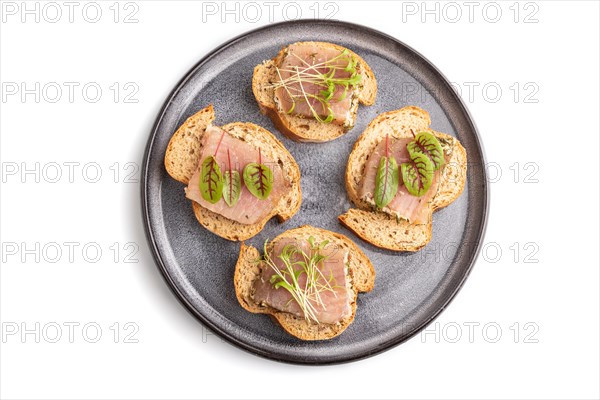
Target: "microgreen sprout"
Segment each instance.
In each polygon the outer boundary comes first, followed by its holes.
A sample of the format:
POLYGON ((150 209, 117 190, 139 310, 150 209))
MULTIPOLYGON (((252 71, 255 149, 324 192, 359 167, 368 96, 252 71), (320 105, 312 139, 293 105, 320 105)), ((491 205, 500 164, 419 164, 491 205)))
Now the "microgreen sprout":
POLYGON ((318 312, 317 306, 326 309, 321 295, 325 292, 332 292, 337 298, 335 280, 331 269, 328 277, 324 275, 321 267, 329 256, 324 253, 325 246, 329 245, 329 241, 316 242, 315 238, 311 236, 308 240, 310 247, 308 254, 299 246, 293 243, 285 245, 277 258, 283 262, 283 267, 279 268, 274 261, 268 250, 267 242, 265 242, 263 262, 275 272, 270 278, 270 282, 276 290, 282 288, 289 292, 293 298, 289 301, 296 301, 302 310, 306 320, 319 323, 317 316, 318 312), (301 283, 302 274, 307 278, 301 283))
POLYGON ((302 64, 301 66, 291 66, 287 68, 276 68, 279 81, 270 86, 276 89, 283 88, 291 100, 291 105, 289 109, 284 111, 289 114, 294 112, 297 102, 305 102, 308 106, 313 117, 320 122, 329 123, 333 121, 335 116, 330 102, 340 102, 346 98, 349 87, 357 85, 361 82, 362 77, 357 71, 357 61, 345 48, 338 56, 323 62, 315 64, 311 64, 294 53, 290 54, 299 59, 302 64), (344 87, 341 95, 334 99, 334 95, 337 86, 344 87), (317 111, 313 105, 316 101, 327 114, 325 115, 317 111), (317 93, 306 91, 306 85, 313 85, 318 89, 317 93), (345 77, 335 76, 338 71, 348 72, 350 76, 345 77), (282 73, 290 76, 285 79, 282 77, 282 73))

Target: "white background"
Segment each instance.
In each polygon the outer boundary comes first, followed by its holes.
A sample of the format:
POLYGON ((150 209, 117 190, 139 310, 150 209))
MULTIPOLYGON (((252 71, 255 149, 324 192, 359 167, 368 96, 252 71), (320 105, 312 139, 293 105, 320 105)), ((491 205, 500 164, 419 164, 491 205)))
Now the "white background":
POLYGON ((94 9, 80 1, 70 23, 67 4, 57 3, 63 17, 55 24, 56 10, 38 3, 39 14, 24 15, 22 2, 2 2, 0 79, 3 85, 0 115, 2 176, 1 197, 1 319, 2 325, 0 389, 1 398, 281 398, 285 397, 372 398, 599 398, 599 195, 599 5, 596 1, 576 2, 483 3, 359 2, 299 2, 284 9, 284 3, 256 3, 261 15, 239 3, 137 1, 130 4, 99 1, 102 15, 96 24, 84 20, 95 18, 94 9), (295 17, 298 8, 304 18, 329 16, 370 26, 396 37, 424 54, 460 89, 479 128, 493 173, 491 209, 485 242, 487 246, 460 294, 427 331, 395 349, 359 362, 331 367, 301 367, 267 361, 235 348, 206 331, 175 299, 155 267, 143 234, 138 183, 124 180, 139 164, 154 119, 171 88, 202 57, 224 41, 258 26, 295 17), (103 94, 95 104, 93 87, 84 98, 81 87, 100 85, 103 94), (21 98, 21 83, 32 89, 40 82, 39 103, 34 92, 21 98), (72 103, 65 82, 77 82, 72 103), (62 87, 62 98, 53 104, 56 92, 52 82, 62 87), (85 181, 94 179, 98 165, 102 174, 97 184, 85 181), (22 174, 24 168, 35 169, 38 161, 40 173, 22 174), (103 330, 97 343, 89 343, 96 337, 95 326, 103 330), (98 247, 103 251, 99 261, 92 262, 98 247), (67 323, 77 323, 70 338, 67 323), (68 162, 76 163, 70 180, 68 162), (57 163, 62 176, 55 184, 57 163), (63 335, 55 341, 57 324, 63 335), (238 11, 223 15, 224 7, 238 11))

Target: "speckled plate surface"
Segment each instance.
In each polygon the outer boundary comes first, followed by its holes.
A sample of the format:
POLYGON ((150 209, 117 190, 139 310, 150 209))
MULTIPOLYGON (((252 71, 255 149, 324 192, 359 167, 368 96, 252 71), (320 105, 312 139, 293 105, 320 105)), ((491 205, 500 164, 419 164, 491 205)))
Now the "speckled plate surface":
POLYGON ((445 308, 464 282, 475 260, 485 229, 489 195, 484 166, 484 156, 476 128, 465 106, 439 71, 421 55, 392 37, 366 27, 338 21, 301 20, 272 25, 249 32, 223 45, 202 59, 181 81, 167 99, 159 114, 147 145, 142 176, 142 205, 148 240, 157 264, 177 297, 201 322, 230 342, 258 355, 286 362, 309 364, 325 364, 351 361, 376 354, 405 341, 427 325, 445 308), (240 244, 220 238, 201 227, 194 217, 190 201, 185 198, 183 185, 168 177, 163 165, 164 154, 171 135, 185 119, 210 103, 214 105, 217 125, 238 121, 250 121, 267 128, 281 140, 298 162, 302 175, 303 202, 299 213, 282 225, 273 218, 261 233, 248 242, 256 246, 288 229, 307 224, 343 233, 356 242, 372 260, 378 274, 373 292, 359 295, 355 322, 341 335, 329 341, 304 342, 288 335, 266 315, 251 314, 240 307, 234 294, 233 275, 240 244), (407 105, 416 105, 430 112, 433 129, 456 136, 467 150, 469 167, 467 186, 459 199, 446 208, 435 213, 433 219, 433 238, 423 251, 415 253, 398 253, 379 249, 361 240, 338 222, 337 217, 351 206, 344 187, 346 162, 354 142, 370 121, 381 112, 397 109, 407 105), (360 106, 356 126, 342 138, 323 144, 300 144, 287 139, 276 130, 268 118, 260 114, 251 90, 251 80, 254 66, 272 57, 288 43, 308 40, 334 42, 351 49, 365 59, 375 73, 379 88, 376 103, 371 107, 360 106))

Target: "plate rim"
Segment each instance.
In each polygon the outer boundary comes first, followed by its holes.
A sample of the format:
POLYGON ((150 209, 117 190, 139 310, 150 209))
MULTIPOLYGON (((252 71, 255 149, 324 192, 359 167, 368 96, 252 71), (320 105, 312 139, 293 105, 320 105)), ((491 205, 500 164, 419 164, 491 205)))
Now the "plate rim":
MULTIPOLYGON (((409 45, 388 34, 364 25, 337 19, 298 19, 269 24, 246 31, 215 47, 194 64, 179 80, 164 101, 152 126, 143 155, 140 184, 141 210, 146 240, 150 248, 155 263, 170 290, 189 313, 200 323, 237 348, 269 360, 298 365, 331 365, 348 363, 372 357, 396 347, 412 338, 432 323, 450 304, 464 285, 479 257, 480 251, 487 229, 490 200, 490 187, 486 169, 482 169, 483 190, 481 192, 484 197, 480 228, 477 237, 477 242, 469 258, 467 267, 460 281, 441 306, 428 319, 413 327, 405 334, 384 343, 376 349, 346 356, 330 361, 305 360, 292 357, 287 357, 274 354, 248 342, 241 341, 202 315, 178 288, 168 271, 158 248, 151 226, 148 201, 148 190, 149 158, 159 127, 172 100, 201 66, 217 54, 247 36, 281 26, 312 23, 327 23, 368 32, 382 37, 403 47, 417 56, 433 71, 441 77, 445 84, 451 89, 450 81, 431 61, 409 45)), ((453 89, 452 95, 466 117, 473 130, 475 142, 480 151, 483 166, 487 165, 487 157, 480 134, 474 119, 462 98, 453 89)))

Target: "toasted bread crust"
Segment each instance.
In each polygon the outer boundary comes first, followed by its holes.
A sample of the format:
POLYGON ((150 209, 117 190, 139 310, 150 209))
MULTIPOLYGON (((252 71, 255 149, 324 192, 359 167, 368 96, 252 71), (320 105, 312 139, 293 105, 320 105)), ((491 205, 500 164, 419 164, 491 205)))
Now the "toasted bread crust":
MULTIPOLYGON (((221 127, 233 136, 239 138, 260 149, 273 160, 281 162, 286 180, 290 183, 290 189, 281 198, 278 204, 270 214, 256 224, 242 224, 224 217, 207 209, 192 201, 193 213, 202 226, 214 233, 228 240, 237 241, 249 239, 261 231, 268 220, 275 216, 282 222, 292 217, 300 208, 302 196, 300 182, 300 170, 294 159, 284 146, 275 136, 265 129, 252 123, 233 122, 221 127)), ((187 184, 198 167, 201 150, 201 139, 208 125, 212 123, 215 117, 213 107, 209 105, 187 119, 178 129, 169 142, 165 155, 165 167, 170 176, 182 183, 187 184)))
POLYGON ((349 210, 338 217, 339 221, 364 240, 380 248, 397 251, 417 251, 422 248, 432 239, 432 221, 431 214, 436 210, 447 206, 460 196, 464 189, 467 169, 467 152, 458 140, 446 134, 434 131, 429 128, 431 121, 428 113, 419 107, 409 106, 398 110, 382 113, 371 122, 355 143, 349 158, 346 174, 346 187, 349 198, 358 208, 349 210), (430 205, 430 216, 427 223, 419 224, 412 224, 405 220, 399 220, 384 212, 372 210, 372 206, 359 197, 359 186, 363 176, 366 161, 381 138, 387 134, 395 138, 411 137, 411 129, 416 132, 425 131, 432 133, 438 138, 452 143, 452 153, 442 172, 440 186, 430 205))
POLYGON ((177 130, 170 139, 165 155, 164 164, 169 175, 174 179, 187 185, 192 176, 198 167, 201 147, 200 140, 207 126, 213 122, 215 118, 214 109, 212 105, 208 106, 200 110, 186 120, 177 130))
POLYGON ((356 311, 356 300, 359 292, 367 292, 373 289, 375 277, 375 271, 370 261, 360 248, 344 235, 306 225, 285 232, 273 239, 273 243, 284 238, 307 238, 312 235, 319 241, 326 239, 337 245, 344 246, 349 252, 349 266, 348 271, 351 281, 351 285, 354 296, 351 304, 352 314, 338 324, 317 324, 308 322, 304 319, 285 312, 280 311, 268 306, 262 306, 254 302, 253 298, 254 282, 261 273, 260 265, 257 261, 261 253, 255 248, 242 243, 234 275, 234 284, 237 298, 241 306, 248 311, 254 313, 269 314, 290 334, 302 340, 323 340, 332 338, 340 334, 353 322, 356 311))
MULTIPOLYGON (((277 129, 292 140, 304 142, 322 142, 329 141, 341 136, 353 127, 356 117, 359 102, 364 105, 370 105, 374 104, 377 92, 377 83, 374 73, 365 61, 355 53, 348 50, 358 61, 357 66, 362 76, 362 82, 359 88, 357 100, 352 106, 351 110, 352 116, 352 123, 347 126, 332 124, 324 124, 310 118, 280 113, 274 101, 274 89, 270 87, 277 80, 276 69, 282 62, 285 56, 286 46, 272 59, 255 66, 252 83, 252 89, 261 111, 272 120, 277 129)), ((342 51, 346 48, 335 44, 323 42, 305 42, 342 51)))

